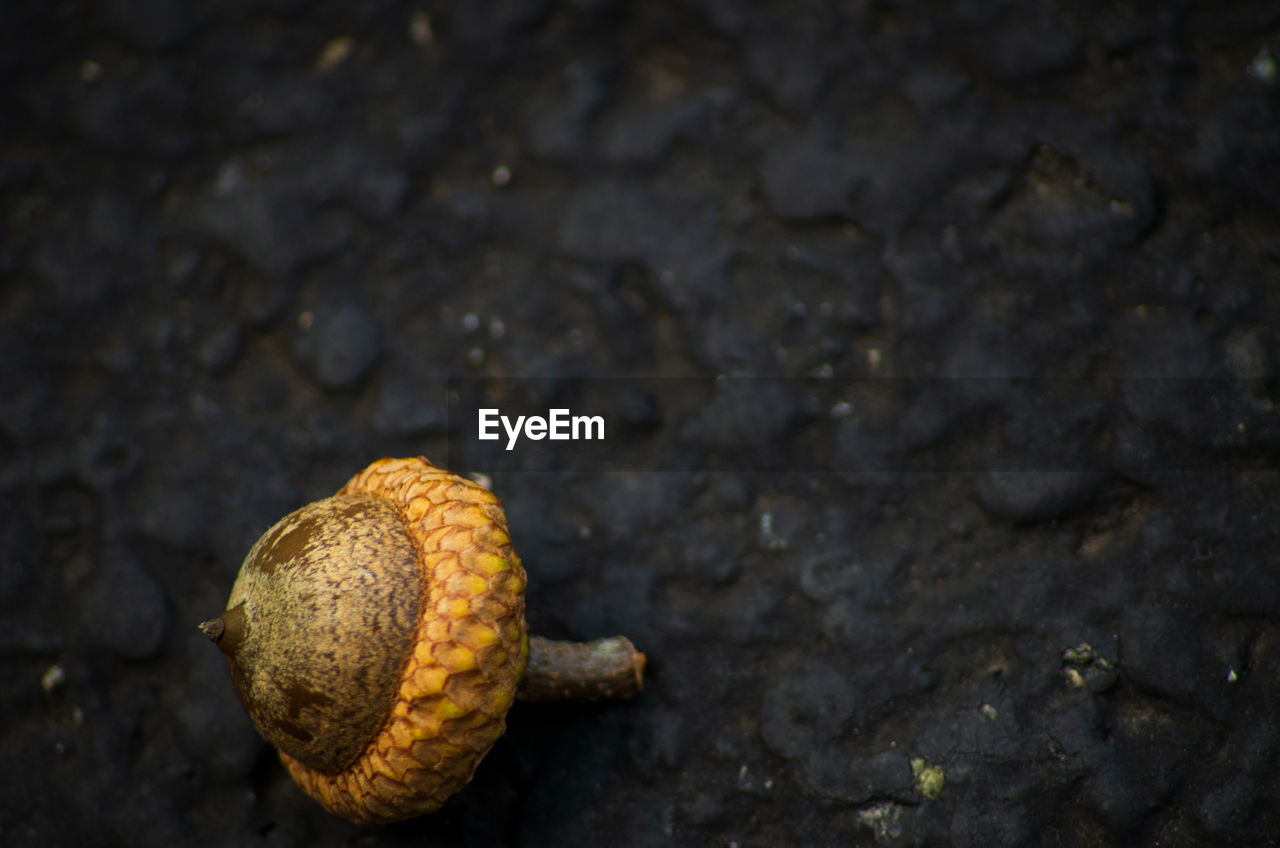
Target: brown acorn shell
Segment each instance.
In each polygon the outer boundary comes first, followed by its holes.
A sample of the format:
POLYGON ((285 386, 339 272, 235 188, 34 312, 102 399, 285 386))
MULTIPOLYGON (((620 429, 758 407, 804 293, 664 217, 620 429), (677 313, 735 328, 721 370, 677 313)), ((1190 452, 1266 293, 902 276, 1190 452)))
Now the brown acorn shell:
POLYGON ((252 721, 269 743, 321 773, 337 773, 354 761, 384 721, 401 672, 407 661, 420 614, 423 585, 417 549, 395 507, 383 498, 364 493, 342 494, 303 507, 280 520, 252 547, 233 586, 218 645, 226 654, 234 686, 252 721))
MULTIPOLYGON (((353 569, 352 585, 371 582, 369 572, 387 572, 371 599, 388 607, 381 615, 369 615, 374 644, 404 643, 403 650, 383 646, 378 653, 395 672, 380 671, 378 662, 364 661, 353 665, 373 671, 337 682, 349 690, 328 692, 351 710, 336 709, 319 726, 340 737, 333 743, 298 745, 296 738, 278 742, 280 727, 266 729, 242 692, 254 724, 280 749, 280 758, 299 786, 333 813, 360 824, 386 823, 433 811, 469 782, 478 763, 505 730, 505 719, 528 657, 528 639, 524 616, 525 573, 509 539, 505 516, 497 498, 481 486, 431 465, 423 458, 379 460, 351 479, 330 501, 339 517, 367 512, 393 513, 405 529, 420 586, 416 594, 404 585, 404 570, 378 561, 353 569), (416 602, 412 622, 401 624, 406 596, 416 602), (403 627, 408 639, 394 632, 403 627)), ((276 526, 258 545, 276 533, 275 546, 289 545, 276 526)), ((237 596, 234 588, 228 614, 235 611, 237 596)), ((399 536, 398 530, 375 535, 399 536)))

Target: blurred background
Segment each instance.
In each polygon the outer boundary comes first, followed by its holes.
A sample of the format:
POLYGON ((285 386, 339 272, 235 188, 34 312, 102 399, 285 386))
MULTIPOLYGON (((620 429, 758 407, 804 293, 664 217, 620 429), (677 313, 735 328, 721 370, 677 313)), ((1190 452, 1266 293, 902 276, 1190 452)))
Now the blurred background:
POLYGON ((335 3, 10 0, 0 11, 0 836, 4 845, 707 845, 1274 845, 1280 829, 1278 782, 1280 453, 1280 10, 1274 3, 822 2, 530 0, 335 3), (245 551, 281 515, 333 491, 376 457, 420 454, 486 480, 503 501, 529 575, 529 626, 556 639, 628 634, 651 659, 647 691, 636 702, 569 708, 519 706, 471 785, 430 818, 363 831, 329 815, 299 792, 241 711, 221 658, 194 626, 222 608, 245 551), (478 398, 523 395, 529 383, 606 416, 618 442, 546 453, 476 453, 465 443, 478 398))

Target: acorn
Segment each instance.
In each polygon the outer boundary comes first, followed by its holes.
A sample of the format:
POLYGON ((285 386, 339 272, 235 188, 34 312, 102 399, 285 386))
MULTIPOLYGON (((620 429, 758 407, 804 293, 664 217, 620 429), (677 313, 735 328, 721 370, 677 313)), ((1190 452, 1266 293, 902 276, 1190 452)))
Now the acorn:
POLYGON ((266 531, 246 556, 223 615, 199 625, 225 655, 235 690, 258 732, 278 749, 280 759, 298 786, 330 811, 358 824, 388 823, 433 811, 469 782, 479 762, 505 730, 506 715, 514 699, 545 701, 634 697, 641 689, 645 657, 623 636, 582 644, 528 637, 524 613, 525 571, 512 546, 499 498, 481 486, 416 458, 379 460, 354 477, 332 497, 300 508, 266 531))

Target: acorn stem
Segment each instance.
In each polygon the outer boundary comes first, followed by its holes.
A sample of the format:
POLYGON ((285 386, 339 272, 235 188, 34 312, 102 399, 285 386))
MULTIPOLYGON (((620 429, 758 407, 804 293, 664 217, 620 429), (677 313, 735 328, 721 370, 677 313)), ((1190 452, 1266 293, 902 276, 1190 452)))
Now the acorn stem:
POLYGON ((528 702, 586 701, 633 698, 643 689, 643 674, 646 658, 627 637, 619 636, 600 639, 587 643, 557 641, 535 636, 529 639, 530 651, 525 673, 518 686, 516 699, 528 702))

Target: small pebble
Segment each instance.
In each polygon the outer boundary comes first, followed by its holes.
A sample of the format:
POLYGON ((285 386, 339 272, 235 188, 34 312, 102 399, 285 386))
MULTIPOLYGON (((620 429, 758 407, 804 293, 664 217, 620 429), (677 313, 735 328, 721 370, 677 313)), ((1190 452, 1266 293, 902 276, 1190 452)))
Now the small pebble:
POLYGON ((43 674, 41 678, 41 687, 47 693, 51 693, 62 686, 65 682, 66 676, 64 669, 59 665, 56 664, 49 667, 43 674))
POLYGON ((98 563, 84 590, 84 618, 91 633, 108 648, 126 659, 144 659, 156 655, 164 644, 170 621, 168 606, 162 588, 140 565, 125 555, 109 553, 107 559, 98 563))
POLYGON ((356 386, 368 375, 380 353, 379 329, 373 318, 361 308, 350 305, 303 311, 298 318, 298 332, 294 335, 293 351, 304 371, 320 386, 327 389, 347 389, 356 386))

